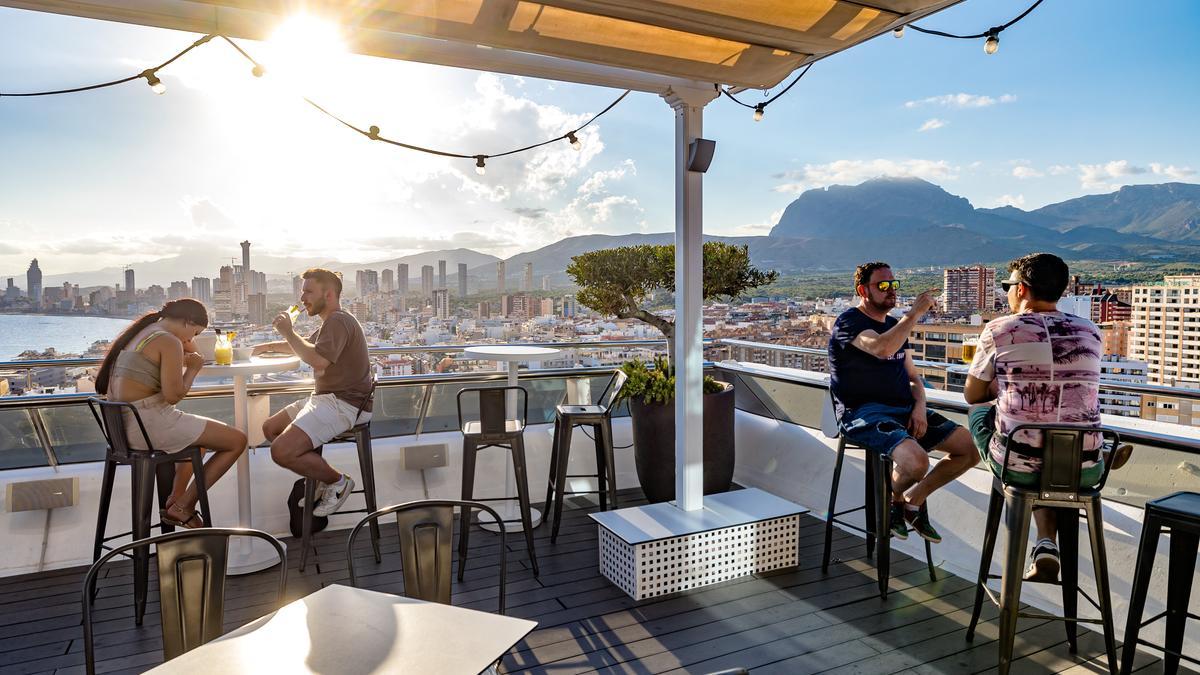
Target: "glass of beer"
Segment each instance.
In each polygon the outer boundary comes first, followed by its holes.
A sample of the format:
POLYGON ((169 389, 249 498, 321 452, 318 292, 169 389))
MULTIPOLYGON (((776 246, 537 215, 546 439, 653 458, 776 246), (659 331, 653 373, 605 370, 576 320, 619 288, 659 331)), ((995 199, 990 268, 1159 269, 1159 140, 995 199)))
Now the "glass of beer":
POLYGON ((969 364, 973 361, 978 345, 978 340, 974 338, 964 340, 962 347, 962 354, 961 359, 964 363, 969 364))

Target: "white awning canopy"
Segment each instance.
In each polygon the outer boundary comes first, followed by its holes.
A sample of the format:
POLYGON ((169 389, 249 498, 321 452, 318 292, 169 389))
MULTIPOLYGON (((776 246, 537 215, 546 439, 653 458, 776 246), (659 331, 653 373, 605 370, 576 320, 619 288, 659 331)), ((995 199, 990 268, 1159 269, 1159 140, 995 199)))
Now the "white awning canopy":
POLYGON ((961 0, 377 0, 309 2, 278 0, 0 0, 3 6, 256 40, 265 40, 286 16, 304 10, 340 24, 352 51, 375 56, 664 93, 669 84, 690 86, 720 84, 751 88, 775 87, 797 68, 956 3, 961 0))

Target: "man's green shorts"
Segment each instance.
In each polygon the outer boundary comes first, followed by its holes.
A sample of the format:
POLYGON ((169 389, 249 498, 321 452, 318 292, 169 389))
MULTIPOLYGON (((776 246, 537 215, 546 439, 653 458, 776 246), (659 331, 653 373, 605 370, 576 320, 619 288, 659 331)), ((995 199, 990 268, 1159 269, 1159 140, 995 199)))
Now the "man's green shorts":
MULTIPOLYGON (((969 413, 969 429, 981 458, 996 476, 1000 478, 1002 471, 1001 464, 992 459, 989 450, 989 444, 995 432, 996 407, 992 405, 979 405, 972 408, 969 413)), ((1004 474, 1009 483, 1017 486, 1035 488, 1040 486, 1040 473, 1016 471, 1010 467, 1004 474)), ((1096 485, 1099 481, 1104 469, 1104 464, 1102 459, 1093 466, 1084 468, 1081 472, 1080 487, 1090 487, 1096 485)))

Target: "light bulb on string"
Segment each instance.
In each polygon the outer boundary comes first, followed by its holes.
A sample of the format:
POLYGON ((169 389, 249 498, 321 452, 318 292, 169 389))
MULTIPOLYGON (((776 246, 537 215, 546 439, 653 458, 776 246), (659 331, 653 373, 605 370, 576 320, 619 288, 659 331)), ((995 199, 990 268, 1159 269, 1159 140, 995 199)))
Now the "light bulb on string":
POLYGON ((147 83, 155 94, 161 95, 165 93, 166 89, 165 85, 156 75, 155 70, 149 69, 142 72, 140 76, 146 79, 147 83))
POLYGON ((765 110, 765 104, 760 103, 755 106, 753 116, 754 121, 757 122, 761 121, 763 118, 765 110))
POLYGON ((984 47, 985 54, 991 55, 997 53, 999 46, 998 31, 990 31, 987 35, 984 47))
POLYGON ((578 152, 582 150, 582 144, 576 136, 574 132, 569 132, 566 137, 570 144, 573 149, 578 152))
POLYGON ((905 27, 903 25, 898 27, 893 30, 893 36, 898 39, 903 38, 904 34, 905 27))
POLYGON ((252 75, 257 78, 263 77, 266 73, 266 69, 260 64, 255 64, 252 69, 252 75))
POLYGON ((478 155, 474 158, 476 159, 475 171, 477 174, 482 176, 486 173, 485 162, 485 157, 482 155, 478 155))

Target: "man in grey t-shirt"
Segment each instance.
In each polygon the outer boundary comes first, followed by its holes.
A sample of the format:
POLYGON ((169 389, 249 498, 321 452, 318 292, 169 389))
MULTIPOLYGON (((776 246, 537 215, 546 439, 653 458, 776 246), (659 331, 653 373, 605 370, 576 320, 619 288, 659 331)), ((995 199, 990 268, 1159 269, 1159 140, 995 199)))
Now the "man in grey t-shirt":
POLYGON ((263 433, 270 442, 272 459, 278 464, 302 476, 320 481, 319 499, 313 510, 314 516, 328 516, 341 507, 355 484, 349 476, 333 468, 315 449, 356 425, 370 420, 372 375, 364 333, 357 320, 340 307, 341 277, 328 270, 315 268, 306 271, 300 301, 309 315, 321 317, 322 325, 307 339, 295 334, 290 315, 281 312, 272 324, 285 340, 256 346, 255 354, 270 351, 292 352, 313 368, 316 382, 314 393, 307 398, 294 402, 264 422, 263 433))

